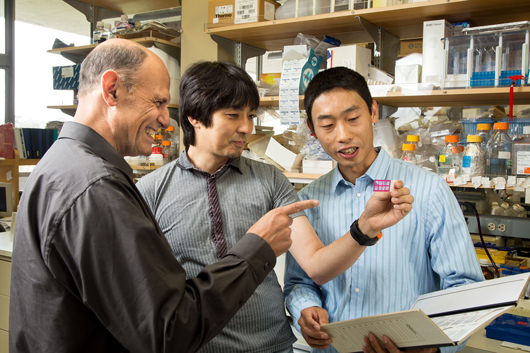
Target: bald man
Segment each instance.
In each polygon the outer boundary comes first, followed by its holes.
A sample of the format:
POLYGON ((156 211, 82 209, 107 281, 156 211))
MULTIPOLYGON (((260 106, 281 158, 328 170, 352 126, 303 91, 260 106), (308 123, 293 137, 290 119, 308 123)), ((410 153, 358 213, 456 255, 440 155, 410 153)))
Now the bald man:
POLYGON ((291 243, 290 234, 291 214, 316 205, 314 201, 299 202, 270 211, 251 227, 245 236, 218 262, 204 268, 196 277, 188 280, 151 212, 132 180, 132 170, 122 157, 151 154, 152 135, 160 128, 169 126, 168 107, 170 78, 162 60, 138 44, 118 38, 101 44, 82 63, 79 90, 79 105, 73 121, 65 124, 58 139, 33 171, 25 187, 18 210, 12 262, 10 317, 10 352, 191 352, 197 350, 222 329, 273 268, 277 257, 288 249, 291 243))

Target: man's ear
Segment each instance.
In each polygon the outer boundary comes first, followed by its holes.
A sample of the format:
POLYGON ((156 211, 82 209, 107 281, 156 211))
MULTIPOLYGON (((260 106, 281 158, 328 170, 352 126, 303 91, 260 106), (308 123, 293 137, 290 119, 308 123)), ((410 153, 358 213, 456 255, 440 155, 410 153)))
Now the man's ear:
POLYGON ((109 106, 117 106, 118 89, 120 85, 119 75, 113 70, 108 70, 102 75, 100 84, 101 86, 102 97, 109 106))
POLYGON ((311 134, 315 139, 319 139, 318 138, 315 133, 313 125, 309 119, 307 119, 307 124, 311 132, 311 134))
POLYGON ((378 105, 375 99, 374 99, 372 103, 372 123, 377 123, 378 119, 378 105))
POLYGON ((202 125, 202 124, 199 120, 192 118, 194 117, 188 116, 188 120, 193 127, 197 129, 200 129, 202 125))

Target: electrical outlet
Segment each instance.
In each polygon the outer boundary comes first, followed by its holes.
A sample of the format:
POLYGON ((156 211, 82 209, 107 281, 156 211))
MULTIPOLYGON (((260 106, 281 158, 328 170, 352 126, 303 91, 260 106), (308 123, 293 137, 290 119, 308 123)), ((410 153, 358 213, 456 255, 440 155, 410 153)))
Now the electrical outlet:
POLYGON ((489 223, 488 224, 488 230, 493 231, 495 231, 496 227, 495 223, 491 222, 489 223))
POLYGON ((506 231, 506 225, 501 223, 498 225, 498 229, 501 233, 502 232, 506 231))

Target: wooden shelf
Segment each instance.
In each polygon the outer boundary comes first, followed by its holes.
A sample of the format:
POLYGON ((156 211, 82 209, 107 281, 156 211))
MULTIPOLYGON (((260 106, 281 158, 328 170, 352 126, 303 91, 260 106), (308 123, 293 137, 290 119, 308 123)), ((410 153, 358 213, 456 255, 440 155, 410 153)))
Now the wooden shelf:
MULTIPOLYGON (((67 54, 75 56, 84 57, 88 55, 98 44, 90 44, 90 45, 71 47, 66 47, 53 49, 46 51, 49 53, 60 54, 67 54)), ((126 39, 128 40, 136 42, 142 45, 146 46, 150 45, 154 43, 161 43, 176 48, 180 48, 180 44, 165 40, 154 37, 144 37, 140 38, 126 39)))
POLYGON ((159 10, 176 7, 180 7, 180 1, 176 0, 151 0, 147 1, 143 0, 79 0, 79 1, 96 6, 110 10, 126 14, 133 14, 145 12, 149 12, 159 10))
MULTIPOLYGON (((505 105, 509 105, 509 87, 500 87, 498 88, 481 88, 459 89, 434 90, 430 93, 421 94, 421 92, 410 95, 405 95, 400 92, 389 92, 384 96, 373 95, 373 98, 380 104, 397 107, 423 107, 436 105, 437 106, 478 106, 505 105)), ((514 105, 520 105, 528 104, 530 101, 530 85, 523 87, 514 87, 514 105)), ((260 106, 279 106, 279 97, 274 97, 264 97, 260 99, 260 106)), ((303 109, 303 102, 304 96, 300 96, 300 108, 303 109)))
MULTIPOLYGON (((381 104, 397 107, 418 107, 433 106, 434 103, 437 106, 478 106, 509 105, 509 87, 501 87, 497 88, 480 88, 434 90, 429 94, 421 94, 405 95, 400 92, 388 92, 386 96, 373 96, 376 101, 381 104)), ((514 105, 527 104, 530 100, 530 86, 524 87, 514 87, 514 105)))
POLYGON ((19 161, 19 165, 24 166, 38 165, 36 164, 41 160, 39 159, 20 159, 19 161))
POLYGON ((419 38, 423 36, 423 21, 445 19, 451 22, 456 22, 472 20, 474 26, 520 21, 527 21, 530 17, 530 7, 527 0, 429 0, 422 2, 367 9, 342 11, 333 13, 295 18, 235 25, 206 29, 205 32, 270 51, 281 50, 284 45, 292 45, 298 33, 302 33, 323 38, 324 34, 330 35, 340 40, 345 44, 364 43, 373 41, 359 21, 357 16, 385 30, 401 39, 414 38, 419 38))

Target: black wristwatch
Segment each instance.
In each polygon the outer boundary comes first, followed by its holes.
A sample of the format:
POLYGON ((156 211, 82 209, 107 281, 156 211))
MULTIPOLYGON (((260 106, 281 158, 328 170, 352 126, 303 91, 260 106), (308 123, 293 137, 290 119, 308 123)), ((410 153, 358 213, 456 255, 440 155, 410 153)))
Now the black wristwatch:
POLYGON ((372 246, 376 244, 382 236, 382 232, 379 233, 376 237, 372 238, 368 237, 367 235, 363 234, 359 228, 358 222, 357 218, 352 224, 350 228, 350 233, 354 240, 355 240, 362 246, 372 246))

